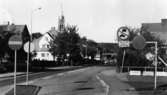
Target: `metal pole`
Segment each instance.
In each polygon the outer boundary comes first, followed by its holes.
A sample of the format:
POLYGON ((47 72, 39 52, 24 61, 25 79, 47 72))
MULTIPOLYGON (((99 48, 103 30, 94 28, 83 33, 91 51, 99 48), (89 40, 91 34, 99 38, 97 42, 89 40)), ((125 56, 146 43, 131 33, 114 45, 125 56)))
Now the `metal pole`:
POLYGON ((123 68, 125 55, 126 51, 124 49, 123 56, 121 69, 121 72, 123 72, 123 68))
POLYGON ((154 81, 154 88, 156 91, 157 85, 157 58, 158 50, 157 52, 158 48, 157 50, 158 46, 157 48, 157 42, 155 42, 155 68, 154 81))
POLYGON ((87 41, 86 43, 85 50, 85 55, 87 59, 87 41))
POLYGON ((30 84, 29 83, 29 70, 30 56, 30 52, 31 44, 32 36, 31 38, 32 30, 32 17, 33 11, 31 11, 30 22, 30 33, 31 31, 30 37, 29 46, 27 56, 27 66, 26 79, 26 85, 30 84))
MULTIPOLYGON (((32 23, 33 19, 33 10, 31 10, 30 17, 30 34, 31 32, 30 36, 29 47, 27 57, 27 67, 26 80, 26 85, 28 85, 29 75, 29 70, 30 58, 30 54, 31 46, 32 36, 31 38, 33 27, 32 23)), ((41 8, 41 7, 37 9, 38 10, 42 9, 41 8)))
POLYGON ((29 47, 27 55, 27 67, 26 80, 26 85, 30 84, 28 83, 29 81, 28 82, 29 78, 29 65, 30 53, 30 41, 29 43, 29 47))
POLYGON ((15 54, 14 65, 14 95, 16 95, 16 76, 17 64, 16 66, 17 62, 16 64, 17 60, 17 50, 15 50, 15 54))

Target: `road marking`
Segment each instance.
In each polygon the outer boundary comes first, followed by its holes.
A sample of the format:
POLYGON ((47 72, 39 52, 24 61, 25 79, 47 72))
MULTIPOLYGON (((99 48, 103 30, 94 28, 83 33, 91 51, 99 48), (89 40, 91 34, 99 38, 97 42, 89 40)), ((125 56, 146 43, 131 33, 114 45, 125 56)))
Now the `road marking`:
POLYGON ((61 73, 57 74, 57 76, 63 76, 64 74, 65 73, 61 73))
MULTIPOLYGON (((30 80, 32 81, 28 81, 28 84, 33 84, 35 80, 30 80)), ((26 82, 22 82, 24 83, 18 83, 21 85, 26 85, 26 82)))
POLYGON ((54 77, 54 75, 50 76, 48 76, 41 78, 44 79, 50 79, 54 77))
MULTIPOLYGON (((1 81, 9 79, 13 79, 14 76, 11 76, 7 77, 0 79, 0 81, 1 81)), ((38 73, 31 73, 28 75, 35 75, 45 73, 47 72, 40 72, 38 73)), ((26 76, 26 74, 22 74, 24 75, 17 75, 17 78, 20 77, 26 76)))
POLYGON ((1 95, 4 95, 12 89, 13 89, 14 86, 12 85, 8 86, 7 86, 0 88, 1 95))
POLYGON ((67 74, 78 72, 84 71, 85 70, 89 68, 84 68, 82 69, 75 70, 71 71, 68 71, 67 74))
POLYGON ((109 93, 109 88, 110 88, 108 84, 103 81, 97 74, 96 77, 100 82, 104 88, 107 88, 105 89, 106 91, 105 95, 108 95, 109 93))

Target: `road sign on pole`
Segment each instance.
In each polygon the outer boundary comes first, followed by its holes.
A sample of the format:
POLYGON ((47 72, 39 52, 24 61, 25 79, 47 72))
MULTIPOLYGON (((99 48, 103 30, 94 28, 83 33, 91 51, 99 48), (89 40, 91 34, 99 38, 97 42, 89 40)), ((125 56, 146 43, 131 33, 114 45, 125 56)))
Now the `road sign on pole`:
POLYGON ((28 53, 29 53, 29 48, 31 53, 32 52, 33 52, 35 48, 34 44, 29 42, 26 42, 24 45, 24 51, 28 53), (29 44, 30 44, 30 45, 29 46, 29 44))
POLYGON ((19 35, 15 35, 11 37, 10 38, 8 43, 9 47, 10 48, 15 51, 15 52, 14 56, 15 54, 14 59, 14 65, 15 63, 14 68, 14 95, 16 95, 16 80, 17 66, 17 50, 19 50, 22 46, 22 40, 20 36, 19 35))
POLYGON ((118 42, 119 47, 129 47, 130 45, 129 39, 130 33, 129 29, 126 27, 120 27, 117 32, 118 42))
POLYGON ((16 35, 12 36, 11 36, 8 43, 10 49, 11 48, 13 50, 19 50, 22 46, 23 43, 21 37, 22 36, 16 35))
POLYGON ((126 41, 124 40, 129 40, 130 32, 128 28, 129 27, 120 27, 117 32, 118 40, 118 41, 122 40, 126 41))
POLYGON ((146 44, 145 38, 141 35, 136 36, 133 40, 132 43, 132 44, 135 49, 139 49, 140 50, 144 48, 146 44))
POLYGON ((119 47, 129 47, 130 45, 130 41, 119 41, 118 43, 119 47))

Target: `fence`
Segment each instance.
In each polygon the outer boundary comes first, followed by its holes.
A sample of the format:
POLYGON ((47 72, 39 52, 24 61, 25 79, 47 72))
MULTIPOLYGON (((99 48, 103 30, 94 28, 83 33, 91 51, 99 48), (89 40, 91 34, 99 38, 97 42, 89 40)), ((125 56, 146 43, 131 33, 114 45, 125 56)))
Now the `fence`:
MULTIPOLYGON (((151 66, 147 67, 143 67, 131 66, 124 66, 124 67, 120 69, 124 72, 130 72, 128 71, 133 70, 146 71, 154 71, 155 69, 155 67, 149 67, 151 66)), ((157 71, 160 71, 167 72, 167 67, 157 67, 157 71)))

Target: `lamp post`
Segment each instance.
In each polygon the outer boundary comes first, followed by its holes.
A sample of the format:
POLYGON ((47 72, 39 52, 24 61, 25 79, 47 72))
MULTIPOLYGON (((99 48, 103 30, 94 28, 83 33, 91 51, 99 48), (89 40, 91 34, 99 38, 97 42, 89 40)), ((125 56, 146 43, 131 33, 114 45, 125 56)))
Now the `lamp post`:
POLYGON ((28 78, 29 73, 29 69, 30 57, 31 44, 32 38, 32 34, 33 26, 32 28, 33 16, 33 12, 38 11, 36 10, 41 10, 41 7, 38 8, 34 10, 31 10, 30 17, 30 38, 28 51, 27 56, 27 67, 26 80, 26 85, 28 85, 28 84, 29 76, 28 78))

